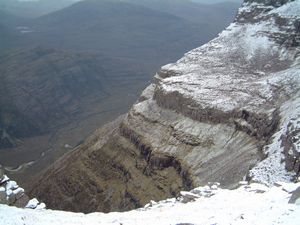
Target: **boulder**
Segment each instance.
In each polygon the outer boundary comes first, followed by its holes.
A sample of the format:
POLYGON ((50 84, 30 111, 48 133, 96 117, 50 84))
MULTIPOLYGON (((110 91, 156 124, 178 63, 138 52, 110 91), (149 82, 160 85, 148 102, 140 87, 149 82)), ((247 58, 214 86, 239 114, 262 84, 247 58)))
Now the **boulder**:
POLYGON ((39 206, 39 201, 35 198, 33 199, 32 199, 29 201, 25 207, 25 208, 29 208, 33 209, 37 208, 38 204, 39 206))

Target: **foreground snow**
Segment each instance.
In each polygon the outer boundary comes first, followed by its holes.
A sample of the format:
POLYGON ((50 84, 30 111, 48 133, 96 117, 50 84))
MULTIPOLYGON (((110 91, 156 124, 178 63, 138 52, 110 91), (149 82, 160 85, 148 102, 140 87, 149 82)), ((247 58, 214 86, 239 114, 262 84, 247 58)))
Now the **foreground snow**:
POLYGON ((81 213, 75 213, 47 210, 40 210, 20 209, 9 207, 4 205, 0 205, 0 224, 11 225, 53 225, 57 224, 62 225, 68 224, 72 225, 83 224, 151 224, 245 224, 253 225, 258 224, 281 224, 292 225, 299 224, 300 218, 300 203, 290 204, 288 202, 293 191, 300 187, 300 183, 296 184, 282 184, 269 188, 263 185, 254 183, 250 185, 244 185, 235 190, 218 189, 216 185, 197 188, 190 192, 183 192, 179 199, 170 199, 157 203, 153 202, 149 204, 144 208, 132 211, 121 213, 112 213, 106 214, 100 213, 96 213, 85 215, 81 213))

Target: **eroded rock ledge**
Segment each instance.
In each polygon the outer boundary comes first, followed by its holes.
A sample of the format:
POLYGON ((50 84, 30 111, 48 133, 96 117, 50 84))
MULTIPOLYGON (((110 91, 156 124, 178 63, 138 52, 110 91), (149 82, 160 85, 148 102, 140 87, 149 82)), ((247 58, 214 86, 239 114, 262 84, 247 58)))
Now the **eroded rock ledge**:
POLYGON ((201 122, 208 122, 216 124, 221 123, 227 124, 232 123, 236 125, 236 129, 243 131, 250 135, 255 137, 259 140, 267 141, 272 135, 276 130, 279 120, 278 109, 274 108, 272 112, 264 112, 258 113, 250 112, 245 109, 236 109, 229 111, 224 111, 211 107, 203 108, 192 99, 185 97, 177 91, 168 93, 165 93, 162 89, 158 88, 153 96, 158 105, 164 108, 173 110, 186 116, 194 120, 201 122))

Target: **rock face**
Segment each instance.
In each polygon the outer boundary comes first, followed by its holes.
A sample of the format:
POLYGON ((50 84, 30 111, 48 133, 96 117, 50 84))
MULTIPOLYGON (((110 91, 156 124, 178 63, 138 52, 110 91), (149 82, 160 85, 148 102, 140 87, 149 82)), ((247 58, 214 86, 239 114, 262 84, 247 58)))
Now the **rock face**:
POLYGON ((298 132, 296 128, 299 124, 299 100, 300 78, 299 74, 300 64, 299 43, 300 1, 245 1, 239 11, 235 21, 215 39, 203 46, 191 51, 175 63, 164 66, 155 76, 154 82, 143 92, 140 98, 125 117, 99 130, 84 144, 52 166, 38 182, 31 194, 40 198, 51 208, 88 212, 98 210, 102 211, 130 209, 144 204, 151 199, 157 200, 161 197, 176 196, 179 190, 187 189, 210 182, 217 182, 226 187, 235 187, 241 179, 254 179, 271 185, 274 180, 290 180, 299 174, 299 157, 298 132), (287 157, 282 158, 282 152, 291 153, 293 162, 287 157))
POLYGON ((175 159, 163 158, 157 157, 156 164, 150 163, 147 157, 148 152, 145 146, 136 147, 131 140, 122 136, 119 130, 119 125, 123 118, 119 119, 99 130, 75 151, 67 155, 52 166, 38 183, 31 193, 32 196, 41 197, 46 203, 48 208, 52 208, 83 212, 100 211, 106 212, 116 210, 118 211, 140 207, 145 204, 151 199, 159 200, 165 196, 175 195, 186 186, 191 187, 188 181, 183 182, 179 174, 180 166, 175 159), (140 151, 142 148, 144 152, 140 151))

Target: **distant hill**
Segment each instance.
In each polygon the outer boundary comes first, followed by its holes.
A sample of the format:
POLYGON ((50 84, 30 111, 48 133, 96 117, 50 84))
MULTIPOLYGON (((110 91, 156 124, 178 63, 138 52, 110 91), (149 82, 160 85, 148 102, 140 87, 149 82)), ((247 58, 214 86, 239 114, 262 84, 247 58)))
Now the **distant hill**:
MULTIPOLYGON (((70 6, 49 14, 30 21, 23 20, 18 24, 30 28, 31 33, 22 34, 22 42, 17 45, 17 47, 38 45, 53 48, 59 48, 73 50, 99 52, 110 57, 123 57, 137 59, 154 65, 151 71, 155 71, 159 66, 171 61, 178 59, 183 53, 200 45, 208 41, 214 37, 229 24, 234 16, 237 9, 237 4, 232 3, 228 3, 213 5, 203 5, 194 3, 189 1, 179 0, 172 1, 168 0, 143 0, 139 1, 135 0, 126 0, 122 1, 114 0, 85 0, 74 4, 70 6)), ((49 1, 40 1, 44 4, 49 1)), ((59 1, 50 1, 54 4, 59 1)), ((66 0, 62 2, 69 2, 72 0, 66 0)), ((2 0, 2 2, 7 2, 7 0, 2 0)))
POLYGON ((27 19, 22 18, 24 17, 17 16, 6 11, 5 12, 5 8, 1 8, 0 6, 0 23, 8 27, 13 28, 18 25, 27 21, 27 19))
POLYGON ((51 150, 53 154, 47 155, 42 165, 46 165, 55 159, 55 155, 63 154, 65 150, 62 146, 66 143, 75 146, 87 136, 92 131, 108 120, 112 120, 121 113, 125 113, 130 105, 136 100, 138 94, 147 82, 148 78, 143 71, 149 69, 149 65, 123 58, 110 58, 97 54, 68 51, 38 47, 14 50, 0 56, 0 164, 17 167, 22 164, 36 160, 44 152, 51 150), (55 136, 58 131, 59 135, 55 136))
POLYGON ((0 20, 0 55, 4 53, 6 51, 10 49, 15 47, 18 43, 20 38, 18 32, 13 28, 12 28, 6 24, 3 24, 1 18, 0 20))
POLYGON ((81 108, 78 104, 83 102, 90 95, 106 95, 102 86, 104 82, 104 72, 96 57, 87 55, 41 48, 14 51, 7 55, 0 57, 0 80, 1 78, 0 90, 1 94, 0 99, 1 106, 0 115, 0 127, 6 130, 7 133, 18 138, 23 137, 27 137, 45 132, 54 127, 68 121, 74 117, 79 113, 81 108))
POLYGON ((20 40, 20 34, 17 30, 16 27, 21 25, 24 23, 28 22, 28 20, 11 14, 5 11, 2 10, 4 9, 0 7, 0 54, 3 54, 3 50, 4 51, 8 50, 17 46, 20 40))
POLYGON ((5 47, 9 45, 10 47, 11 43, 12 37, 11 38, 12 34, 12 31, 7 28, 7 27, 2 24, 0 24, 0 50, 4 49, 5 47))
POLYGON ((8 13, 10 13, 16 16, 27 18, 35 18, 58 10, 66 7, 74 3, 76 1, 74 0, 49 0, 29 1, 7 0, 0 0, 0 9, 8 13))
POLYGON ((174 60, 179 57, 186 51, 202 44, 211 39, 216 34, 211 26, 205 23, 196 24, 174 15, 168 13, 155 10, 140 5, 117 1, 107 1, 87 0, 75 4, 67 8, 36 19, 31 25, 32 29, 36 32, 28 35, 32 44, 37 44, 68 49, 73 49, 83 51, 97 51, 109 56, 116 56, 143 59, 146 60, 156 60, 162 64, 170 60, 174 60))
POLYGON ((213 31, 217 33, 221 30, 225 28, 233 19, 235 15, 240 4, 233 2, 222 2, 217 4, 213 4, 209 1, 210 4, 202 4, 191 1, 181 0, 126 0, 129 2, 142 5, 156 10, 166 12, 177 16, 185 19, 192 22, 197 23, 203 23, 207 24, 214 29, 213 31))

